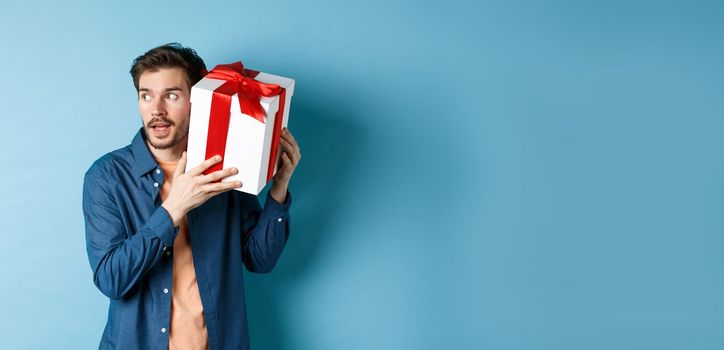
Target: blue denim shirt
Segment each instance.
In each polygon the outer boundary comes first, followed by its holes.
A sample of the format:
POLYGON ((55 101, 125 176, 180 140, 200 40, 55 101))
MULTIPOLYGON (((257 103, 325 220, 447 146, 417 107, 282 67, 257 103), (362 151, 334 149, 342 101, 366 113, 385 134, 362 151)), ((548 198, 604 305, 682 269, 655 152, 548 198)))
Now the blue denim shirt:
MULTIPOLYGON (((86 248, 95 284, 101 292, 110 298, 108 318, 99 349, 167 349, 172 296, 173 244, 179 228, 174 228, 168 212, 162 207, 159 193, 164 180, 162 172, 145 144, 145 135, 141 127, 130 145, 107 154, 95 161, 85 175, 83 191, 83 210, 85 222, 86 248)), ((280 205, 268 194, 263 211, 256 196, 232 190, 213 197, 187 214, 187 218, 195 271, 204 312, 210 349, 248 349, 249 345, 242 265, 252 272, 267 273, 274 267, 286 243, 289 233, 289 220, 288 209, 291 203, 291 196, 288 192, 286 202, 280 205)))

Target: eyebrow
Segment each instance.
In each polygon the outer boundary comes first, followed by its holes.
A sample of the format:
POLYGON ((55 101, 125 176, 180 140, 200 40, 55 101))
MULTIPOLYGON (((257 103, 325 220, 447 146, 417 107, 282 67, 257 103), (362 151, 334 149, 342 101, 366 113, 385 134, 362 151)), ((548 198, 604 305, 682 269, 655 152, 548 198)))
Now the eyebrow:
MULTIPOLYGON (((182 89, 178 87, 171 87, 166 89, 165 88, 164 92, 177 91, 181 91, 182 89)), ((138 92, 151 92, 151 90, 147 88, 139 88, 138 92)))

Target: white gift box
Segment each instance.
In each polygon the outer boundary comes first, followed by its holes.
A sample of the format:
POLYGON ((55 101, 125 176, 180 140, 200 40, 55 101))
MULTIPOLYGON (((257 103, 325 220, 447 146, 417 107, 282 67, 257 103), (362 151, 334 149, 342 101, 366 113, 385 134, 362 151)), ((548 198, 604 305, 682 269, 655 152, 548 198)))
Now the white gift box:
MULTIPOLYGON (((238 168, 238 174, 230 176, 222 180, 224 182, 241 181, 242 187, 235 190, 258 195, 278 169, 281 164, 281 145, 279 145, 275 154, 271 155, 273 130, 275 125, 275 118, 282 117, 281 128, 287 127, 291 99, 294 89, 294 80, 287 78, 262 72, 252 78, 260 82, 278 85, 286 90, 283 113, 277 117, 280 100, 280 95, 269 97, 261 97, 260 102, 265 114, 263 123, 251 116, 241 113, 238 93, 232 94, 228 130, 225 149, 222 160, 224 169, 234 167, 238 168), (276 157, 272 175, 268 173, 270 156, 276 157)), ((206 151, 213 92, 227 81, 211 78, 204 78, 191 88, 191 107, 187 154, 187 163, 185 171, 197 166, 206 159, 206 151)))

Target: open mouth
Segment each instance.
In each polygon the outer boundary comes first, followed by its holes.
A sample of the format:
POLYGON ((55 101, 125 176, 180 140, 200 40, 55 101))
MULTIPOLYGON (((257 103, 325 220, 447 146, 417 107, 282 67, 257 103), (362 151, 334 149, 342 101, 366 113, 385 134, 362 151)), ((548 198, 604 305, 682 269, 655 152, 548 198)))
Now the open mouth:
POLYGON ((150 128, 156 136, 162 137, 168 134, 170 130, 171 126, 170 124, 162 123, 155 123, 150 126, 150 128))

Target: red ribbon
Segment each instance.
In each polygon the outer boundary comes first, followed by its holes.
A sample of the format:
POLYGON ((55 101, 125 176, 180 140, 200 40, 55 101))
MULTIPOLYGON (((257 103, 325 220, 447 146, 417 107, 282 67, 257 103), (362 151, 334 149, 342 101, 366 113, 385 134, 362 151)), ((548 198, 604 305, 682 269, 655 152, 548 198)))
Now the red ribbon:
MULTIPOLYGON (((231 109, 231 97, 237 93, 241 113, 248 115, 264 124, 265 113, 260 101, 261 97, 270 97, 280 95, 279 108, 275 117, 267 176, 267 182, 271 179, 274 170, 281 131, 281 127, 286 98, 286 90, 278 85, 260 82, 254 79, 260 72, 245 69, 241 61, 225 65, 218 65, 204 77, 227 81, 213 92, 211 106, 205 160, 218 154, 224 157, 229 125, 231 109)), ((223 160, 206 170, 203 174, 209 174, 223 168, 223 160)))

